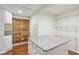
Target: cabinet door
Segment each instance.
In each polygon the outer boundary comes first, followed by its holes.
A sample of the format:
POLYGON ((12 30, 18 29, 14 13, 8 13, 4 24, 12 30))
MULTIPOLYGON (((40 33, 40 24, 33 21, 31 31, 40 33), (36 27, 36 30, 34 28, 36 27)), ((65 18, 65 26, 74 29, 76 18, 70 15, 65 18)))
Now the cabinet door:
POLYGON ((35 55, 37 52, 33 45, 33 41, 32 43, 29 39, 28 48, 28 54, 33 55, 35 55))
POLYGON ((12 23, 12 13, 11 13, 7 11, 5 11, 5 16, 4 20, 5 18, 5 23, 13 24, 12 23))
POLYGON ((76 39, 72 39, 69 43, 69 49, 76 50, 76 46, 77 48, 76 44, 76 42, 77 44, 76 39))
POLYGON ((29 54, 36 55, 43 55, 43 50, 36 45, 36 44, 29 40, 29 42, 28 46, 29 44, 28 49, 29 54))
POLYGON ((79 38, 77 38, 77 42, 76 43, 77 47, 76 48, 77 52, 79 52, 79 38))
POLYGON ((43 55, 43 51, 44 52, 41 48, 37 47, 36 46, 37 54, 38 55, 43 55))
POLYGON ((9 37, 5 37, 5 43, 4 41, 5 50, 12 49, 12 36, 7 36, 9 37))

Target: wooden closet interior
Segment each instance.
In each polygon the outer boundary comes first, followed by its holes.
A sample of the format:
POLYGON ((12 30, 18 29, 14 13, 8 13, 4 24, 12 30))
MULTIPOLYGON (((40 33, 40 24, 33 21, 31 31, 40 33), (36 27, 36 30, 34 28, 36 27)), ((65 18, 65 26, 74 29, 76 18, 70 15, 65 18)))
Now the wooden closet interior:
POLYGON ((28 42, 29 32, 29 20, 27 19, 25 19, 13 18, 12 25, 13 23, 13 44, 25 42, 28 42))

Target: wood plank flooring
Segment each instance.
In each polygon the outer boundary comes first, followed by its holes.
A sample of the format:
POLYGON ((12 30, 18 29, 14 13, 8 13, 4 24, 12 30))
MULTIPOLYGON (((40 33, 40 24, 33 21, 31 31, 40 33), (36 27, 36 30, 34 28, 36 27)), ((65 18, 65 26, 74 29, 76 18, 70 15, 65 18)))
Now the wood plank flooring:
POLYGON ((1 55, 28 55, 28 44, 21 44, 23 45, 14 46, 13 49, 1 55))
MULTIPOLYGON (((28 55, 28 44, 21 44, 23 45, 18 45, 13 47, 13 49, 1 55, 28 55)), ((68 50, 68 55, 79 55, 79 54, 71 50, 68 50)))

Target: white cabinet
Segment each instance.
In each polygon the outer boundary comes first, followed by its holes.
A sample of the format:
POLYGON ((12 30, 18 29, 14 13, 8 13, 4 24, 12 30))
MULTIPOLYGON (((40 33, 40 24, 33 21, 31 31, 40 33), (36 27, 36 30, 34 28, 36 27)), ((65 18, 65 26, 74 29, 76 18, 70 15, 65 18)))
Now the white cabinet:
POLYGON ((12 48, 12 37, 7 38, 6 39, 4 34, 5 32, 5 26, 4 28, 5 24, 4 26, 5 23, 12 24, 12 14, 11 13, 7 11, 2 8, 0 8, 0 54, 1 54, 8 51, 8 50, 12 48))
POLYGON ((12 36, 5 36, 5 39, 4 44, 5 50, 9 50, 12 49, 12 36))
POLYGON ((77 38, 77 42, 76 45, 77 45, 76 49, 79 53, 79 38, 77 38))
POLYGON ((28 50, 29 55, 42 55, 43 54, 43 50, 36 45, 36 44, 31 41, 29 41, 28 49, 29 51, 28 50))
POLYGON ((28 49, 30 51, 28 51, 30 55, 33 55, 37 53, 37 52, 33 46, 32 42, 29 42, 28 49))
POLYGON ((77 42, 75 41, 78 39, 72 38, 71 41, 70 41, 68 46, 70 47, 68 48, 76 51, 76 49, 77 45, 76 47, 77 42))
POLYGON ((30 22, 30 36, 33 37, 39 35, 37 34, 38 28, 38 22, 37 24, 38 20, 37 17, 38 19, 38 15, 34 15, 36 16, 33 16, 29 19, 31 19, 30 22))
POLYGON ((0 8, 0 54, 4 49, 3 45, 4 47, 4 21, 3 14, 3 10, 4 9, 0 8))
POLYGON ((8 12, 10 11, 5 11, 4 14, 4 22, 7 23, 12 24, 12 13, 8 12))
POLYGON ((65 17, 63 17, 57 20, 57 27, 63 27, 59 29, 61 30, 58 30, 57 30, 57 34, 58 34, 65 38, 66 38, 66 37, 70 40, 72 41, 69 43, 69 49, 76 50, 77 48, 77 35, 79 35, 79 34, 76 33, 78 33, 77 30, 78 29, 77 26, 79 25, 77 25, 79 21, 78 19, 77 21, 78 17, 75 15, 72 16, 68 15, 65 17), (61 35, 62 33, 63 31, 63 35, 61 35), (63 29, 64 27, 64 31, 63 29), (59 31, 59 34, 58 32, 59 31))
POLYGON ((4 31, 5 35, 4 33, 5 36, 12 35, 12 13, 11 13, 8 11, 4 10, 4 26, 5 30, 4 28, 5 33, 4 31))

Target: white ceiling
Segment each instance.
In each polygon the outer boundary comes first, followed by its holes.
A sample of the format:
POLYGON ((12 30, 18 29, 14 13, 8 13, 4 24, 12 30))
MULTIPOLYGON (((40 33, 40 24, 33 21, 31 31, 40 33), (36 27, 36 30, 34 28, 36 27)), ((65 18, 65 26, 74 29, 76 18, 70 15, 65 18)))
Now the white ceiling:
POLYGON ((42 10, 40 11, 43 12, 47 12, 52 14, 56 16, 62 15, 66 13, 72 12, 78 10, 79 10, 79 4, 56 4, 54 5, 49 5, 45 8, 42 10))
POLYGON ((41 12, 47 12, 52 14, 56 16, 67 13, 77 10, 79 10, 79 4, 53 4, 49 5, 39 4, 4 4, 0 5, 0 6, 6 9, 7 10, 8 10, 14 14, 12 15, 24 17, 29 17, 33 15, 35 13, 40 11, 41 12), (21 15, 20 13, 19 15, 18 10, 22 10, 23 12, 21 15))
POLYGON ((2 4, 4 5, 0 5, 3 9, 4 8, 9 11, 13 13, 13 15, 18 16, 25 17, 29 17, 30 16, 37 11, 45 6, 46 5, 38 4, 2 4), (21 10, 24 12, 21 14, 19 14, 18 11, 21 10))

